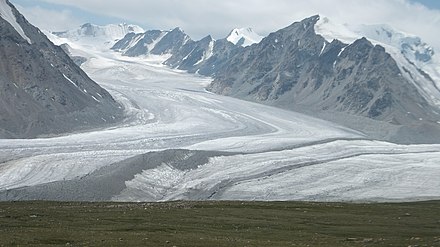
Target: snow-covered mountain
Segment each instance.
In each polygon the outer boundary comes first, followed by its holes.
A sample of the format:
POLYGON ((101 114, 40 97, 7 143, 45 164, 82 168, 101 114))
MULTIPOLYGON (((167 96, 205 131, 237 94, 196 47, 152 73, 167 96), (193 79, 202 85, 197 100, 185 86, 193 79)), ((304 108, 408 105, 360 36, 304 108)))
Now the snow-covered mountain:
POLYGON ((440 58, 436 53, 433 47, 426 43, 419 37, 399 31, 387 25, 362 25, 358 26, 347 26, 356 33, 364 36, 376 43, 382 44, 393 56, 399 64, 406 75, 406 77, 414 81, 418 84, 421 90, 426 91, 426 96, 435 104, 440 106, 440 58))
POLYGON ((53 34, 60 38, 65 38, 71 41, 80 42, 84 44, 91 44, 104 45, 108 48, 112 46, 119 40, 123 38, 130 33, 141 33, 145 32, 144 29, 136 25, 132 25, 124 23, 122 24, 113 24, 102 26, 97 25, 89 23, 86 23, 78 28, 78 29, 61 32, 53 32, 53 34))
POLYGON ((393 136, 391 140, 405 142, 426 141, 435 142, 439 135, 440 110, 438 106, 440 95, 435 83, 427 73, 410 62, 402 53, 401 49, 365 38, 344 27, 322 19, 318 16, 314 16, 272 33, 259 43, 240 50, 216 66, 216 70, 209 75, 214 77, 214 81, 207 89, 213 92, 294 110, 304 111, 321 116, 362 131, 371 131, 358 117, 373 119, 402 129, 402 133, 393 136))
POLYGON ((256 43, 259 43, 264 37, 258 34, 251 28, 237 28, 232 30, 226 39, 230 42, 236 45, 239 45, 245 47, 249 46, 256 43))
POLYGON ((196 72, 198 65, 202 64, 214 55, 214 51, 218 42, 209 35, 202 39, 197 41, 192 40, 181 28, 176 28, 170 31, 152 30, 139 34, 130 33, 116 43, 111 49, 118 52, 122 53, 122 55, 132 57, 155 57, 160 60, 166 65, 183 70, 187 70, 191 72, 196 72))
POLYGON ((379 25, 361 25, 339 24, 334 23, 329 18, 325 17, 319 21, 315 27, 315 31, 330 41, 337 39, 347 43, 350 43, 359 38, 365 37, 375 43, 385 44, 385 45, 394 47, 399 49, 406 59, 417 65, 425 64, 432 61, 435 54, 433 47, 422 41, 420 37, 399 31, 390 26, 385 24, 379 25))
POLYGON ((379 42, 399 48, 404 56, 409 60, 414 63, 418 64, 423 63, 427 63, 431 61, 434 55, 434 49, 426 43, 422 41, 420 37, 404 33, 397 30, 388 25, 364 25, 352 26, 348 25, 347 27, 351 30, 358 34, 379 42))
POLYGON ((329 42, 335 39, 341 40, 346 43, 350 43, 364 36, 374 44, 382 45, 388 53, 395 59, 404 77, 415 85, 418 89, 430 103, 440 107, 440 59, 436 54, 433 47, 426 43, 419 37, 399 31, 388 25, 357 25, 341 24, 335 23, 328 18, 324 17, 319 21, 315 27, 315 31, 324 37, 329 42))

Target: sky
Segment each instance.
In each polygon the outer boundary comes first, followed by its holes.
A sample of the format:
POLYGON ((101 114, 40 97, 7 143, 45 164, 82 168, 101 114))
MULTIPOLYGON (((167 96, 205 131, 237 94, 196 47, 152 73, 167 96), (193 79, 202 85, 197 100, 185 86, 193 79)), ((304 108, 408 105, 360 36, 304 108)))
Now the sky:
POLYGON ((399 30, 419 36, 440 51, 440 0, 294 0, 159 0, 126 0, 122 1, 108 0, 11 0, 31 23, 42 29, 50 31, 62 31, 76 28, 82 24, 89 22, 100 25, 122 22, 139 25, 146 29, 160 29, 165 30, 180 27, 194 39, 199 39, 209 34, 216 38, 224 38, 234 27, 251 27, 260 34, 265 35, 289 25, 294 22, 316 14, 330 18, 333 22, 356 24, 387 24, 399 30))

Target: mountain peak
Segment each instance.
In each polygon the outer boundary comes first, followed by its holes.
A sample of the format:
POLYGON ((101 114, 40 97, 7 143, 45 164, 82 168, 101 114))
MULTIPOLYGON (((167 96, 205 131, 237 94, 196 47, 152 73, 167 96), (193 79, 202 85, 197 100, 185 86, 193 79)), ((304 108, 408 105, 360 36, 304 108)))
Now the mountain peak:
POLYGON ((213 41, 214 40, 211 35, 209 35, 201 39, 201 41, 213 41))
POLYGON ((173 32, 185 33, 183 29, 181 27, 177 27, 173 29, 170 31, 173 32))
POLYGON ((314 15, 303 20, 302 22, 304 23, 308 23, 315 24, 321 19, 320 15, 316 14, 318 15, 314 15))
POLYGON ((83 23, 85 24, 81 25, 81 28, 88 28, 92 27, 92 24, 90 23, 83 23))
POLYGON ((242 46, 244 47, 249 46, 253 44, 258 43, 264 38, 255 32, 254 32, 252 28, 236 28, 231 31, 226 39, 230 42, 236 45, 242 46))

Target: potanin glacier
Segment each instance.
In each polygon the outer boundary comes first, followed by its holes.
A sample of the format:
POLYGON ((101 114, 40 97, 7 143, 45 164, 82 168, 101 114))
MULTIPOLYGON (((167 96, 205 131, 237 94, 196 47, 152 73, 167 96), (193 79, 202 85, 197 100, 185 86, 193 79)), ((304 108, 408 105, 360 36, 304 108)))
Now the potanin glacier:
POLYGON ((168 68, 161 64, 163 57, 135 58, 123 56, 116 52, 102 49, 96 45, 86 45, 52 37, 55 42, 67 43, 73 52, 88 59, 82 66, 90 77, 111 93, 113 97, 124 105, 127 118, 123 123, 107 128, 49 138, 31 139, 0 139, 0 200, 34 200, 138 201, 203 200, 296 200, 322 201, 410 201, 440 198, 440 145, 399 145, 370 139, 361 133, 333 123, 290 111, 214 94, 204 90, 212 79, 168 68))

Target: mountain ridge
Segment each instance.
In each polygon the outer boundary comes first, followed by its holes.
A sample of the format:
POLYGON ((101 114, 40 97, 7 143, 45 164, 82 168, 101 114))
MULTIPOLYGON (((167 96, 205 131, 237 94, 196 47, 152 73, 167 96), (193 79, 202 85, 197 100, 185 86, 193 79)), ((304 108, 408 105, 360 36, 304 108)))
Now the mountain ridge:
POLYGON ((0 138, 32 138, 44 135, 55 135, 69 132, 94 128, 114 123, 122 119, 123 113, 121 107, 112 97, 109 93, 94 82, 77 66, 73 62, 61 48, 52 44, 40 30, 30 24, 15 8, 9 1, 1 0, 10 8, 17 23, 23 31, 28 40, 19 33, 14 26, 4 19, 0 17, 0 57, 5 58, 0 60, 0 138))

